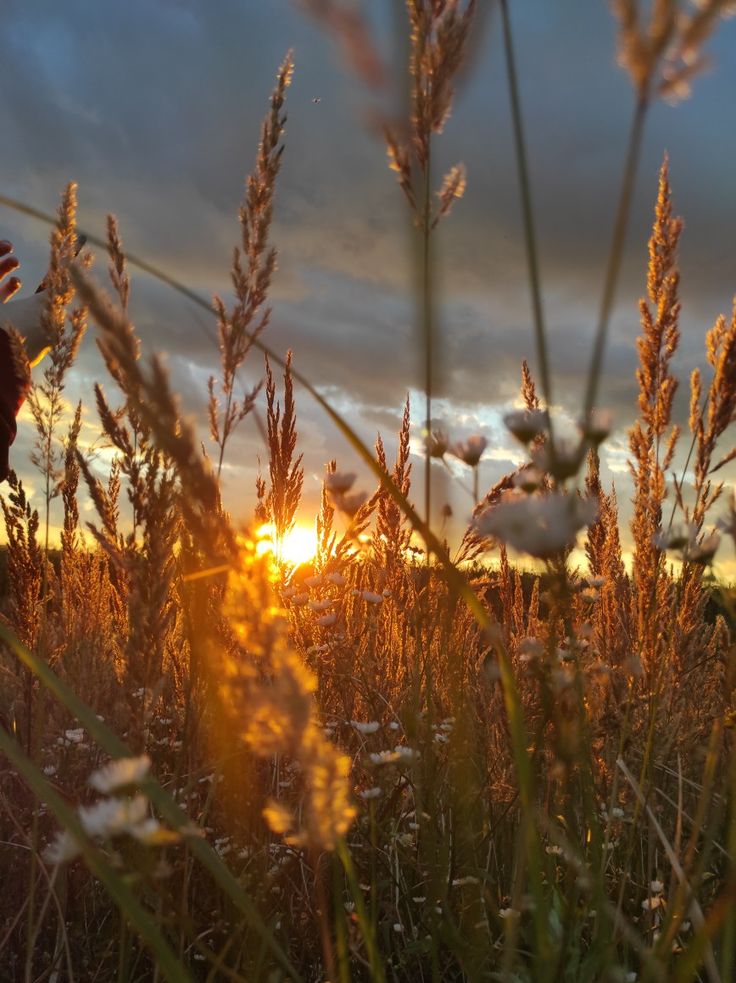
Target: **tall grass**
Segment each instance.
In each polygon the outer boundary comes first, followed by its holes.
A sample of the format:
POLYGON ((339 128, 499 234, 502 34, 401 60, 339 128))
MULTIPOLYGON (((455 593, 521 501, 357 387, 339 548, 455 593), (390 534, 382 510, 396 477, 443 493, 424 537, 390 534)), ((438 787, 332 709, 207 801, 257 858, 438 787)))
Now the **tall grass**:
MULTIPOLYGON (((477 484, 483 435, 458 445, 431 427, 436 327, 430 235, 465 188, 461 164, 432 187, 431 144, 448 116, 475 14, 474 3, 411 0, 409 10, 410 119, 386 133, 389 154, 420 236, 419 316, 425 384, 424 511, 412 506, 411 416, 407 401, 393 463, 381 438, 369 449, 298 369, 299 351, 282 358, 267 345, 268 293, 277 255, 269 242, 292 58, 280 67, 239 218, 241 238, 232 266, 235 305, 207 304, 219 329, 220 377, 209 380, 210 455, 204 455, 157 356, 143 362, 129 307, 131 281, 121 233, 111 217, 106 238, 111 293, 64 257, 76 241, 73 188, 67 190, 51 242, 50 367, 31 401, 40 441, 34 459, 45 479, 41 519, 15 473, 3 501, 9 583, 3 611, 0 707, 0 864, 9 874, 0 907, 0 978, 10 980, 488 980, 527 981, 733 980, 736 967, 736 769, 731 732, 736 723, 731 597, 709 574, 719 539, 711 524, 736 540, 736 507, 717 473, 735 454, 720 444, 736 413, 736 316, 720 318, 704 337, 711 378, 690 377, 690 451, 683 475, 668 479, 681 433, 672 421, 679 315, 678 220, 665 161, 654 210, 638 345, 638 418, 628 433, 634 497, 631 565, 625 562, 616 494, 601 482, 599 454, 610 424, 595 402, 647 105, 686 83, 723 4, 709 2, 677 19, 673 2, 654 4, 648 25, 633 1, 618 4, 622 59, 636 86, 635 140, 628 155, 579 434, 567 442, 555 432, 532 205, 508 5, 502 7, 543 402, 527 363, 521 367, 521 409, 507 415, 508 432, 523 445, 527 462, 488 491, 477 484), (375 489, 355 488, 355 474, 326 462, 315 558, 298 567, 281 558, 302 499, 298 409, 303 393, 318 402, 374 478, 375 489), (222 506, 219 480, 234 429, 257 404, 262 386, 238 395, 237 371, 256 352, 264 352, 267 474, 257 480, 253 521, 238 527, 222 506), (455 553, 433 525, 429 475, 449 452, 473 470, 473 517, 455 553), (95 387, 94 405, 67 414, 61 393, 88 318, 93 319, 109 379, 95 387), (107 475, 82 452, 80 422, 93 411, 114 457, 107 475), (47 537, 52 507, 62 511, 61 550, 54 552, 47 537), (80 525, 80 484, 97 512, 84 537, 80 525), (510 549, 536 560, 532 573, 512 563, 510 549), (573 559, 578 540, 587 562, 573 559)), ((374 80, 381 67, 364 24, 341 3, 306 3, 335 32, 363 78, 374 80)))

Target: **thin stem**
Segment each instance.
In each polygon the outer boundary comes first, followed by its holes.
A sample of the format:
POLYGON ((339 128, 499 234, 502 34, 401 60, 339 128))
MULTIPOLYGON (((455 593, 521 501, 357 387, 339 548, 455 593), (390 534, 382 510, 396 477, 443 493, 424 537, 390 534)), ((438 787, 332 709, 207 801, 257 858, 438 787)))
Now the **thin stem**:
POLYGON ((501 8, 508 83, 521 199, 525 247, 532 304, 535 337, 542 390, 548 409, 552 408, 552 389, 543 308, 531 189, 516 66, 507 0, 500 0, 501 8))
POLYGON ((427 438, 425 453, 425 485, 424 508, 427 526, 431 526, 431 435, 434 350, 433 296, 431 274, 431 235, 430 222, 431 200, 431 136, 427 143, 427 157, 424 175, 424 194, 422 224, 422 263, 421 304, 422 336, 424 351, 425 419, 427 438))
POLYGON ((648 95, 642 92, 637 101, 631 124, 627 153, 607 267, 592 357, 589 372, 584 407, 583 419, 588 420, 595 405, 602 368, 603 358, 621 265, 640 154, 645 120, 649 102, 648 95))
POLYGON ((232 403, 232 386, 235 384, 233 379, 227 397, 227 401, 223 421, 223 430, 222 439, 219 450, 219 456, 217 470, 217 478, 219 483, 224 456, 225 445, 227 438, 226 430, 232 403))

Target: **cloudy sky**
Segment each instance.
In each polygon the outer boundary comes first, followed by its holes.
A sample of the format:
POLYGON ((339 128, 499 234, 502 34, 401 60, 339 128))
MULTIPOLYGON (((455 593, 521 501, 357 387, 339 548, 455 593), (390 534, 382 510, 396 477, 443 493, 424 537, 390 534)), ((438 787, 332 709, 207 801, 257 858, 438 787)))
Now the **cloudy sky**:
MULTIPOLYGON (((291 47, 296 61, 273 235, 280 262, 272 293, 273 317, 266 341, 278 352, 293 348, 295 365, 327 394, 369 443, 379 428, 390 446, 408 391, 420 421, 419 354, 414 340, 410 232, 404 201, 367 120, 400 106, 399 85, 378 101, 349 74, 330 40, 289 0, 129 0, 125 4, 79 0, 5 0, 0 41, 0 191, 51 212, 66 181, 79 182, 79 225, 102 235, 107 211, 117 214, 127 247, 208 297, 228 291, 230 254, 238 236, 236 213, 279 62, 291 47)), ((633 100, 630 83, 616 64, 614 27, 605 0, 518 0, 512 7, 539 233, 545 304, 552 351, 555 394, 561 413, 578 416, 633 100)), ((462 84, 451 121, 436 145, 442 167, 462 160, 468 169, 468 191, 439 234, 443 379, 436 412, 455 437, 483 431, 491 440, 481 482, 490 485, 519 460, 499 421, 518 392, 520 360, 534 355, 500 25, 492 11, 478 36, 472 67, 462 84)), ((635 411, 637 300, 644 288, 646 243, 660 160, 668 151, 676 209, 686 219, 682 247, 682 344, 677 363, 684 382, 703 357, 703 335, 720 311, 729 313, 736 288, 736 21, 723 23, 708 48, 713 68, 695 82, 692 98, 676 107, 655 105, 648 123, 600 404, 611 407, 618 427, 605 455, 607 481, 614 478, 623 504, 630 495, 624 437, 635 411)), ((134 274, 134 317, 147 350, 163 350, 182 401, 205 435, 206 378, 218 365, 207 316, 143 274, 134 274)), ((297 403, 305 469, 305 518, 317 498, 324 463, 334 456, 345 470, 355 467, 350 450, 304 393, 297 403)), ((235 515, 249 515, 260 446, 257 429, 247 421, 230 448, 225 497, 235 515)), ((48 231, 42 224, 0 208, 0 235, 15 242, 27 289, 34 289, 45 268, 48 231)), ((372 25, 388 62, 402 50, 394 31, 398 0, 368 0, 372 25)), ((86 394, 102 372, 91 338, 86 344, 68 391, 86 394)), ((462 517, 469 505, 461 486, 438 465, 438 504, 449 499, 462 517)), ((22 462, 33 435, 22 425, 14 462, 33 488, 36 478, 22 462)), ((263 367, 254 356, 243 381, 258 379, 263 367)), ((677 412, 686 414, 687 394, 683 384, 677 412)))

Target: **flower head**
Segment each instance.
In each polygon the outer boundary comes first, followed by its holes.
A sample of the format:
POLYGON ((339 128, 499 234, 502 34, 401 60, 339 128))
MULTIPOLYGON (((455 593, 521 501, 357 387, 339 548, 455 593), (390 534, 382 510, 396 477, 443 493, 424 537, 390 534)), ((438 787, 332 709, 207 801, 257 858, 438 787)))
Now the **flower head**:
POLYGON ((450 453, 457 457, 470 467, 475 467, 477 466, 488 443, 487 439, 482 435, 471 435, 463 442, 457 442, 450 447, 450 453))
POLYGON ((437 429, 429 431, 424 439, 424 448, 427 455, 432 458, 443 459, 445 455, 450 449, 450 443, 448 434, 443 429, 437 429))
POLYGON ((546 432, 549 421, 547 412, 539 409, 514 410, 506 414, 503 419, 508 430, 522 443, 526 445, 546 432))
POLYGON ((122 758, 115 760, 92 774, 88 780, 90 785, 99 792, 106 794, 131 785, 137 785, 145 778, 150 768, 151 761, 147 754, 133 758, 122 758))
POLYGON ((564 549, 574 544, 578 531, 595 520, 596 504, 592 499, 579 497, 575 494, 558 491, 545 494, 520 496, 513 493, 505 495, 498 504, 482 512, 475 520, 475 525, 481 534, 494 537, 520 551, 541 559, 551 558, 564 549))

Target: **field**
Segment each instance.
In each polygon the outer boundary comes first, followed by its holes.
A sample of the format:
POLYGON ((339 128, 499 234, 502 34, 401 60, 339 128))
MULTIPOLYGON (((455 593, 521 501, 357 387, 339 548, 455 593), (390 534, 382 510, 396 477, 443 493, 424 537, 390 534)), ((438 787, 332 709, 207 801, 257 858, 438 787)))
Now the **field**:
MULTIPOLYGON (((503 33, 528 271, 530 358, 518 366, 519 394, 504 420, 524 462, 488 489, 479 469, 489 444, 482 432, 457 440, 434 420, 436 362, 440 345, 436 229, 453 220, 467 186, 462 163, 440 175, 433 164, 480 11, 472 0, 410 0, 406 5, 406 120, 384 122, 388 174, 412 224, 422 405, 406 403, 400 432, 369 447, 300 367, 299 354, 271 349, 269 293, 277 262, 272 223, 287 132, 286 109, 294 65, 289 52, 278 70, 240 212, 230 297, 210 302, 176 283, 218 332, 220 363, 207 388, 209 437, 183 411, 161 357, 144 357, 129 307, 136 267, 113 215, 100 249, 77 252, 77 185, 65 188, 51 235, 45 327, 49 348, 27 395, 36 479, 32 499, 15 471, 1 488, 5 535, 0 634, 0 983, 179 981, 502 981, 516 983, 736 980, 736 709, 735 592, 712 567, 736 542, 731 425, 736 417, 736 313, 727 312, 704 331, 705 369, 680 379, 680 238, 683 226, 664 159, 642 268, 636 421, 625 434, 633 498, 622 520, 615 490, 601 480, 600 456, 614 424, 598 398, 648 110, 659 99, 682 95, 699 70, 701 50, 730 4, 616 1, 619 59, 634 88, 633 121, 609 249, 584 401, 576 428, 565 425, 554 401, 527 150, 507 1, 492 9, 503 33), (314 546, 305 546, 299 408, 314 401, 351 448, 350 456, 326 462, 314 546), (221 492, 236 430, 255 419, 263 434, 262 473, 238 516, 224 508, 221 492), (78 352, 94 332, 107 371, 85 405, 70 405, 65 389, 78 352), (457 470, 473 501, 459 518, 436 499, 431 474, 457 470), (93 417, 106 453, 92 453, 81 434, 93 417), (689 421, 681 430, 673 410, 677 390, 688 392, 689 421), (243 367, 256 367, 264 382, 244 388, 243 367)), ((357 6, 314 0, 303 4, 334 39, 367 89, 374 84, 380 60, 357 6)), ((20 334, 11 335, 16 372, 31 373, 20 334)))

